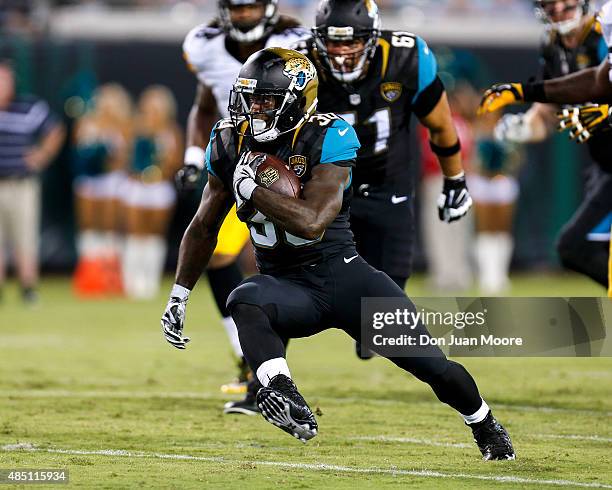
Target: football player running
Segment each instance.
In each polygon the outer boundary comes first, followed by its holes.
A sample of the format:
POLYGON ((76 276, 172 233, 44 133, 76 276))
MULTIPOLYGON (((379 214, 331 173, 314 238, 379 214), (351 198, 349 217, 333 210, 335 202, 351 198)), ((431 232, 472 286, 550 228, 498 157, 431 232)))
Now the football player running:
MULTIPOLYGON (((229 93, 242 65, 251 54, 263 48, 272 46, 287 47, 307 35, 307 31, 300 28, 297 20, 284 16, 279 16, 277 6, 278 0, 218 0, 218 19, 208 26, 202 25, 195 27, 186 37, 183 46, 185 60, 198 79, 196 95, 187 123, 185 165, 176 176, 180 188, 194 188, 198 184, 204 163, 204 152, 213 126, 220 117, 228 117, 229 93)), ((239 373, 237 382, 222 386, 222 390, 229 393, 245 391, 249 371, 241 349, 235 325, 226 306, 227 296, 240 282, 243 276, 237 263, 237 257, 248 240, 248 229, 236 217, 235 209, 231 209, 220 231, 218 244, 207 270, 210 287, 234 352, 239 362, 239 373)), ((254 414, 254 404, 235 403, 226 404, 225 413, 254 414)))
MULTIPOLYGON (((540 141, 546 137, 554 125, 554 109, 549 103, 566 103, 596 101, 609 92, 609 65, 606 59, 608 51, 606 40, 602 36, 602 27, 606 30, 606 22, 599 23, 593 16, 587 15, 589 3, 585 0, 535 0, 536 12, 549 26, 548 42, 542 48, 542 71, 539 80, 525 83, 510 83, 493 85, 484 95, 479 108, 480 113, 492 112, 512 103, 525 102, 537 102, 526 114, 506 115, 496 129, 498 138, 521 143, 540 141)), ((596 164, 582 203, 572 218, 563 228, 557 242, 557 250, 564 266, 587 275, 604 286, 608 288, 608 271, 610 216, 612 209, 612 140, 603 135, 589 139, 589 151, 596 164)), ((565 113, 569 115, 571 110, 565 109, 565 113)), ((567 123, 571 123, 571 115, 567 123)), ((611 3, 606 8, 610 10, 611 3)))
MULTIPOLYGON (((183 350, 188 340, 183 333, 185 310, 189 296, 213 252, 220 226, 235 200, 241 218, 248 223, 260 273, 245 280, 229 295, 228 306, 237 326, 244 354, 263 387, 257 392, 257 402, 266 420, 302 441, 309 440, 317 434, 318 426, 313 413, 293 382, 285 357, 285 341, 290 338, 310 336, 334 326, 342 329, 356 340, 361 333, 361 297, 394 297, 413 312, 415 307, 389 276, 373 268, 357 253, 349 223, 349 204, 351 175, 360 145, 353 127, 333 113, 316 113, 318 82, 316 68, 305 56, 295 51, 269 47, 251 56, 240 71, 231 95, 230 118, 217 122, 206 151, 206 164, 210 175, 200 206, 181 243, 176 280, 161 322, 166 341, 183 350), (285 197, 257 184, 255 177, 261 157, 253 151, 273 154, 287 162, 300 160, 299 177, 303 187, 301 199, 285 197)), ((447 359, 436 346, 410 347, 405 357, 389 359, 394 363, 430 385, 440 400, 457 410, 471 427, 484 459, 514 459, 515 455, 507 432, 492 416, 473 379, 463 366, 447 359)), ((421 323, 412 331, 413 335, 428 335, 421 323)))

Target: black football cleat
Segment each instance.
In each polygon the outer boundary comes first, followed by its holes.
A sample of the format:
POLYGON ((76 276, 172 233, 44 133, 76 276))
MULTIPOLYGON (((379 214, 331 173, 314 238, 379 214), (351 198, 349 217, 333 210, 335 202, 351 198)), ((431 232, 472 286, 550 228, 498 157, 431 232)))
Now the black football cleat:
POLYGON ((257 394, 257 404, 264 418, 270 423, 290 434, 304 443, 316 436, 318 427, 316 420, 311 410, 291 379, 284 375, 279 374, 271 379, 267 387, 262 387, 257 394))
POLYGON ((469 424, 474 436, 474 439, 483 456, 483 461, 498 460, 515 460, 516 457, 509 434, 503 426, 497 422, 490 410, 485 419, 481 422, 474 424, 469 424))
POLYGON ((256 400, 258 390, 263 387, 255 377, 248 382, 245 398, 239 401, 235 401, 227 402, 224 406, 223 414, 232 414, 255 415, 260 413, 256 400))

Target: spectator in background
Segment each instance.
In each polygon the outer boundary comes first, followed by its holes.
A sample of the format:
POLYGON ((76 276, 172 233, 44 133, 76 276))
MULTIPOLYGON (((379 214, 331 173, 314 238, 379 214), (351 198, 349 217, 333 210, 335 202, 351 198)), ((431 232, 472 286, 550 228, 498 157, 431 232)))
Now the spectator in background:
POLYGON ((27 302, 35 302, 37 298, 35 289, 38 279, 39 222, 40 210, 40 186, 38 174, 50 164, 62 146, 65 136, 64 127, 51 112, 47 103, 32 96, 17 96, 15 89, 15 77, 11 64, 6 61, 0 61, 0 286, 5 282, 5 246, 9 243, 12 247, 18 278, 22 289, 23 300, 27 302))
POLYGON ((123 282, 126 294, 130 297, 138 299, 149 299, 155 297, 159 289, 167 250, 166 232, 171 218, 176 198, 173 176, 182 165, 183 145, 182 133, 176 121, 176 102, 171 92, 164 86, 151 86, 144 91, 140 97, 135 127, 135 138, 130 169, 129 181, 123 193, 123 202, 126 209, 127 233, 123 263, 123 282))
POLYGON ((109 294, 118 294, 122 292, 120 266, 122 222, 120 211, 120 191, 127 178, 126 172, 132 143, 132 103, 128 94, 119 84, 104 84, 95 91, 92 109, 76 122, 74 133, 74 168, 76 176, 74 182, 78 229, 77 245, 79 260, 74 279, 75 293, 84 296, 103 296, 109 294))
POLYGON ((469 180, 470 190, 474 199, 476 222, 476 259, 478 270, 479 286, 482 293, 488 295, 500 295, 510 287, 509 270, 514 247, 512 229, 515 206, 519 193, 519 185, 515 173, 521 157, 514 146, 497 141, 492 134, 500 116, 499 114, 488 114, 477 120, 476 133, 476 159, 477 167, 469 180))

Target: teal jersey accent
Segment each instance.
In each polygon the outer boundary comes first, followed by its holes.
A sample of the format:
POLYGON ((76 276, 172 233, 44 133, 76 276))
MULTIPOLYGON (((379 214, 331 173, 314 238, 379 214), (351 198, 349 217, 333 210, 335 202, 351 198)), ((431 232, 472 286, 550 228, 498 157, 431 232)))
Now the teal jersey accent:
POLYGON ((421 93, 436 79, 437 73, 437 61, 435 56, 425 41, 421 37, 416 38, 418 53, 418 70, 419 74, 417 91, 413 99, 413 103, 415 103, 421 93))
POLYGON ((320 163, 324 164, 357 159, 357 151, 361 146, 356 133, 353 127, 349 123, 342 119, 335 119, 332 125, 327 129, 323 143, 320 163))

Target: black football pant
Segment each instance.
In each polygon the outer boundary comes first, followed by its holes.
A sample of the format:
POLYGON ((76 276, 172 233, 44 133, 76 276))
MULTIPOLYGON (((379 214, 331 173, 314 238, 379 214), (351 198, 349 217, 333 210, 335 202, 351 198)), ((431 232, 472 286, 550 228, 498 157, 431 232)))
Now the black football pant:
POLYGON ((368 187, 367 196, 360 195, 358 188, 351 202, 351 212, 350 221, 358 253, 373 267, 388 274, 401 289, 405 289, 406 282, 411 275, 415 232, 414 209, 414 192, 407 190, 402 192, 384 188, 368 187))
MULTIPOLYGON (((291 338, 307 337, 333 327, 341 328, 359 342, 361 335, 361 297, 384 297, 401 298, 405 303, 404 308, 415 310, 414 306, 402 290, 384 273, 376 270, 358 256, 347 262, 356 253, 349 249, 347 253, 338 255, 314 266, 307 266, 279 275, 257 275, 244 280, 239 287, 230 294, 228 306, 237 326, 243 351, 254 373, 264 361, 285 356, 285 342, 291 338)), ((465 415, 474 414, 481 406, 481 398, 473 378, 460 364, 448 360, 437 346, 407 347, 406 356, 388 359, 398 366, 430 385, 439 399, 465 415), (418 355, 411 356, 409 349, 419 349, 418 355)), ((413 335, 428 334, 424 326, 420 325, 413 331, 413 335)))
POLYGON ((557 249, 563 266, 586 275, 607 288, 608 284, 608 272, 609 242, 589 241, 587 237, 612 211, 612 175, 597 169, 592 177, 590 184, 587 189, 585 198, 571 219, 563 228, 557 241, 557 249))

